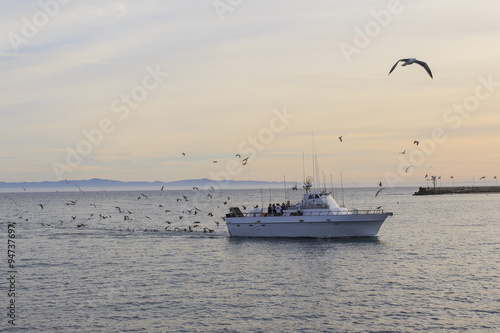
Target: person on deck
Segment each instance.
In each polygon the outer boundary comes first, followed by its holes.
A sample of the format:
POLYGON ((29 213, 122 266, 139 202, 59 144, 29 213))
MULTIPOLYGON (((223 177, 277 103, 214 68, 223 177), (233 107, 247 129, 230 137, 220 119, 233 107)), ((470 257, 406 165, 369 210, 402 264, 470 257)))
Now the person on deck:
POLYGON ((279 203, 277 204, 276 205, 276 214, 277 216, 281 216, 282 209, 279 203))

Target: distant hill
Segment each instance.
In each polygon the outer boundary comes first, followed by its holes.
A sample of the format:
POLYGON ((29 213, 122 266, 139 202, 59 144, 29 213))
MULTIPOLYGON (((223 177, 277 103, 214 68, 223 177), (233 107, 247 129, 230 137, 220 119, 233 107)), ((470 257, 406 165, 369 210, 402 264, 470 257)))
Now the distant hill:
MULTIPOLYGON (((87 180, 70 180, 54 181, 32 182, 0 182, 0 191, 4 192, 9 191, 39 191, 44 190, 67 191, 78 191, 80 187, 83 190, 112 190, 159 189, 182 189, 196 187, 200 189, 213 187, 216 188, 256 188, 261 187, 270 188, 283 187, 283 182, 249 181, 233 181, 235 180, 219 181, 211 180, 206 178, 200 179, 192 179, 167 182, 156 181, 152 182, 138 181, 121 181, 105 179, 94 178, 87 180)), ((286 186, 291 187, 295 184, 288 182, 286 186)))

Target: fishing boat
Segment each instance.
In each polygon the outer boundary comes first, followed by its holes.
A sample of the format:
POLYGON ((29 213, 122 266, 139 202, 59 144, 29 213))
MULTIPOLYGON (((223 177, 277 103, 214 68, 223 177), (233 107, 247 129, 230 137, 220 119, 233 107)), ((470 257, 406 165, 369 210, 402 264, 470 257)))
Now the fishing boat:
POLYGON ((304 187, 305 191, 300 202, 295 205, 285 205, 280 213, 269 214, 267 209, 257 207, 244 214, 239 207, 230 207, 230 211, 226 216, 226 225, 231 237, 299 237, 322 238, 353 237, 376 237, 380 229, 387 217, 392 216, 393 212, 385 212, 380 209, 370 210, 348 209, 339 205, 330 193, 325 191, 316 192, 312 191, 312 184, 308 183, 304 187))

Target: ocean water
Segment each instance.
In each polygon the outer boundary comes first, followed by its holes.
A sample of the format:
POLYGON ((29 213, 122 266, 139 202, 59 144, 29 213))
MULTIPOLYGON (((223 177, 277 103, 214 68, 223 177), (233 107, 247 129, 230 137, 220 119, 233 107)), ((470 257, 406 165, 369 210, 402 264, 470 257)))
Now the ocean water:
MULTIPOLYGON (((282 190, 268 190, 160 191, 13 193, 0 193, 1 265, 0 330, 26 332, 500 332, 500 194, 474 194, 416 197, 413 188, 386 189, 375 198, 376 188, 344 189, 344 205, 362 209, 380 207, 395 214, 385 222, 377 238, 317 239, 266 239, 230 238, 222 218, 230 206, 251 207, 286 200, 282 190), (8 323, 9 301, 8 225, 15 221, 15 325, 8 323)), ((295 203, 300 198, 296 192, 288 192, 286 198, 295 203)))

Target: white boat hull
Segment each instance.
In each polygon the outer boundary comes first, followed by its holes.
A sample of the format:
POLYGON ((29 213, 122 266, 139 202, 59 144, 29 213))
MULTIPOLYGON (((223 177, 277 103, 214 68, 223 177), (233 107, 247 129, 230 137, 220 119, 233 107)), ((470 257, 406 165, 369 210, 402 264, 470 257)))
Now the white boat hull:
POLYGON ((324 238, 349 237, 370 237, 377 236, 382 224, 391 213, 380 213, 378 214, 353 214, 329 216, 326 220, 324 216, 281 216, 266 217, 262 216, 252 217, 226 217, 226 225, 231 236, 242 237, 301 237, 324 238))

